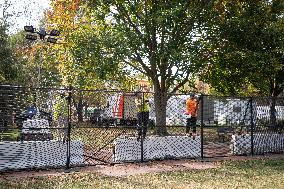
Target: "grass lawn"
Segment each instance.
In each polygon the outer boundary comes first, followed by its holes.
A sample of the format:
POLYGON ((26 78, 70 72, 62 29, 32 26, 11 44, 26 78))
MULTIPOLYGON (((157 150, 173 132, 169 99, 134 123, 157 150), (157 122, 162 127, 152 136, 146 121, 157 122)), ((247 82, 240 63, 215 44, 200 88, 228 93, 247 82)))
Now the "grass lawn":
POLYGON ((284 158, 280 159, 268 160, 251 160, 235 162, 224 162, 219 168, 202 170, 192 170, 162 173, 153 173, 124 177, 109 177, 103 176, 93 173, 75 173, 67 175, 32 178, 28 178, 8 181, 0 181, 0 189, 24 188, 29 189, 36 188, 40 189, 51 188, 71 188, 94 189, 98 188, 123 189, 143 189, 147 188, 160 189, 168 188, 175 189, 198 188, 204 189, 219 188, 266 188, 271 189, 284 188, 284 158))
POLYGON ((0 132, 0 141, 17 141, 19 134, 19 133, 18 129, 10 129, 3 132, 0 132))

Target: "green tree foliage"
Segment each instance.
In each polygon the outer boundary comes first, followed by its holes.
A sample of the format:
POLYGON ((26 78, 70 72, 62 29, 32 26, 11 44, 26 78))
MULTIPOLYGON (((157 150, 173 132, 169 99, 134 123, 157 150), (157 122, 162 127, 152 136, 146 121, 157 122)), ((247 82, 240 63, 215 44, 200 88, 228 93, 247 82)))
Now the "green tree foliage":
POLYGON ((203 16, 204 7, 208 6, 207 1, 153 1, 149 0, 143 1, 118 1, 96 0, 88 4, 88 14, 92 29, 85 35, 85 40, 79 40, 82 42, 77 48, 89 49, 81 53, 76 53, 77 58, 85 62, 91 62, 96 64, 96 71, 103 77, 113 73, 122 68, 143 74, 149 78, 154 87, 155 94, 154 96, 156 116, 157 133, 162 135, 167 133, 165 128, 166 118, 166 109, 167 101, 171 93, 175 92, 188 81, 188 78, 198 72, 201 62, 196 60, 197 51, 199 46, 199 41, 196 35, 201 32, 202 24, 201 19, 203 16))
POLYGON ((270 104, 270 117, 271 125, 276 126, 276 111, 275 107, 276 103, 276 97, 283 92, 284 84, 284 2, 281 0, 237 1, 229 1, 222 0, 215 1, 215 5, 211 12, 212 17, 207 23, 208 25, 207 36, 204 40, 204 45, 203 45, 205 61, 210 60, 207 67, 202 74, 204 80, 211 84, 216 90, 223 93, 233 95, 243 93, 243 86, 252 86, 258 90, 260 94, 268 95, 272 97, 270 104))
MULTIPOLYGON (((77 0, 53 0, 51 3, 51 9, 47 12, 45 22, 48 29, 57 28, 60 32, 60 39, 57 44, 53 45, 48 51, 54 55, 48 57, 50 67, 48 70, 52 67, 57 69, 58 77, 60 81, 60 84, 66 87, 72 86, 74 88, 82 90, 105 89, 109 84, 114 88, 123 88, 127 89, 131 80, 126 74, 118 69, 119 71, 110 75, 107 77, 98 77, 104 75, 103 72, 96 71, 100 69, 100 65, 95 63, 97 61, 87 59, 83 61, 75 55, 88 54, 90 57, 94 50, 86 47, 85 43, 92 43, 89 40, 89 35, 93 29, 93 25, 89 19, 87 10, 84 2, 77 0)), ((77 92, 73 94, 72 102, 76 109, 79 122, 83 120, 83 108, 86 108, 97 101, 97 97, 91 92, 83 91, 85 92, 77 92)))
POLYGON ((8 33, 7 35, 9 25, 7 20, 8 16, 7 11, 11 4, 9 1, 5 0, 3 4, 1 4, 2 6, 3 12, 0 18, 0 82, 3 83, 13 83, 13 82, 16 77, 15 60, 13 55, 11 46, 9 42, 9 38, 8 33))
POLYGON ((14 65, 15 61, 12 53, 12 49, 10 47, 7 33, 7 30, 5 26, 1 25, 0 28, 0 82, 11 83, 16 78, 16 74, 14 65))
POLYGON ((280 0, 275 0, 269 1, 265 0, 255 1, 220 1, 215 1, 214 9, 210 13, 212 16, 208 23, 207 37, 204 38, 204 46, 205 51, 203 52, 204 60, 208 62, 208 65, 202 76, 209 83, 218 91, 229 95, 242 94, 244 86, 254 86, 261 94, 270 95, 274 97, 278 96, 284 90, 284 72, 283 68, 284 60, 284 2, 280 0))

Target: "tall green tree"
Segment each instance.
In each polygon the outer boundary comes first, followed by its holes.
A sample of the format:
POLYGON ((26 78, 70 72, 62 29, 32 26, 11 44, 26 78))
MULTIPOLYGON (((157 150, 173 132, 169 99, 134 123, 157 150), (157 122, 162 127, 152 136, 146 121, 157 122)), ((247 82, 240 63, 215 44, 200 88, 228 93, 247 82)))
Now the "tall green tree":
POLYGON ((258 89, 259 93, 263 95, 268 95, 272 97, 270 108, 270 118, 272 125, 276 125, 276 116, 275 112, 276 98, 284 90, 284 2, 281 0, 235 1, 229 1, 221 0, 215 2, 214 10, 211 13, 212 17, 207 23, 209 27, 206 33, 208 38, 204 38, 205 43, 203 55, 209 60, 207 68, 204 72, 203 78, 214 87, 221 92, 229 94, 238 94, 242 91, 242 87, 246 85, 251 85, 258 89))
POLYGON ((261 94, 269 95, 276 98, 284 89, 284 71, 283 69, 284 61, 284 2, 280 0, 275 0, 269 1, 265 0, 255 1, 228 1, 222 0, 220 1, 215 1, 215 6, 211 12, 212 18, 207 22, 208 26, 207 35, 204 39, 205 42, 203 56, 208 65, 204 71, 203 78, 215 88, 222 93, 233 95, 241 93, 244 86, 250 84, 260 91, 261 94))
POLYGON ((166 111, 167 101, 171 94, 175 92, 188 81, 189 77, 197 73, 201 63, 196 60, 197 51, 199 44, 197 34, 201 32, 202 25, 200 20, 203 16, 204 7, 209 5, 208 1, 189 1, 185 0, 179 1, 158 1, 154 0, 138 1, 134 0, 122 1, 95 0, 88 4, 88 12, 90 17, 90 21, 94 27, 93 31, 89 33, 89 42, 83 47, 91 50, 86 53, 76 54, 81 61, 91 61, 97 64, 97 71, 104 75, 115 72, 119 67, 123 67, 129 70, 143 74, 149 78, 154 87, 154 97, 156 116, 157 134, 162 135, 167 134, 166 127, 166 111))

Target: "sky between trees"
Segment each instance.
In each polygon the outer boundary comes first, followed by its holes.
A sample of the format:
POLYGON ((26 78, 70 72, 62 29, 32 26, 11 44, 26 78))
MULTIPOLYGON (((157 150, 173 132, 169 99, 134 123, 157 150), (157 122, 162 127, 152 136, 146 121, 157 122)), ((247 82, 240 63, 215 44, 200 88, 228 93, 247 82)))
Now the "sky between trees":
POLYGON ((22 30, 25 25, 31 25, 38 26, 39 22, 43 17, 44 10, 49 8, 50 1, 48 0, 0 0, 0 16, 1 20, 4 16, 8 16, 8 23, 9 21, 11 27, 9 27, 9 33, 15 33, 18 31, 22 30), (6 2, 11 5, 9 7, 5 7, 6 2), (3 15, 3 11, 5 11, 4 15, 3 15))

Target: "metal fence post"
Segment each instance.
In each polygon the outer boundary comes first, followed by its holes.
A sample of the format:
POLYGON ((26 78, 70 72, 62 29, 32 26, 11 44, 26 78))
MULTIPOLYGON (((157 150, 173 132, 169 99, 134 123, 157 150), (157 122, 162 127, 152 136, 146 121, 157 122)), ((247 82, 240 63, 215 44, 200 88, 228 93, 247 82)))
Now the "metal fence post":
POLYGON ((251 154, 253 157, 254 153, 254 141, 253 143, 254 139, 254 131, 253 116, 253 99, 254 98, 250 97, 250 125, 251 129, 250 127, 251 133, 250 131, 251 139, 251 154))
POLYGON ((140 141, 141 149, 141 162, 144 162, 144 147, 143 149, 144 143, 144 117, 145 119, 144 114, 144 92, 142 92, 142 97, 141 108, 140 112, 141 110, 141 127, 140 125, 141 129, 140 127, 141 131, 140 141))
POLYGON ((71 142, 70 143, 71 139, 70 141, 71 135, 71 106, 72 90, 71 92, 72 88, 70 87, 69 86, 67 101, 68 99, 68 123, 67 138, 67 155, 66 168, 69 169, 70 167, 70 160, 71 152, 70 148, 71 142))
POLYGON ((204 143, 204 138, 203 140, 204 134, 203 136, 204 132, 203 134, 204 130, 203 132, 204 122, 204 97, 202 93, 200 98, 201 114, 201 132, 200 130, 201 134, 201 157, 203 160, 204 156, 204 145, 203 147, 204 143))
POLYGON ((122 103, 123 103, 122 108, 123 106, 122 111, 122 117, 119 123, 121 126, 122 127, 126 127, 125 114, 125 96, 126 96, 123 90, 122 95, 123 100, 122 103))

